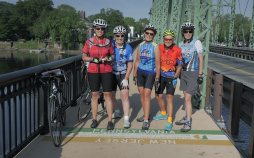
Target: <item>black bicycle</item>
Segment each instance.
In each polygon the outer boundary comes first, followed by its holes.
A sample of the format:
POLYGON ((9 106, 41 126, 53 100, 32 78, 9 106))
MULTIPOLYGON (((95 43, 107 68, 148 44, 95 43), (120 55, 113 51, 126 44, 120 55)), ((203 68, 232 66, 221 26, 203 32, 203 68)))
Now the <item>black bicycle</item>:
MULTIPOLYGON (((80 101, 78 107, 78 120, 81 122, 85 120, 87 118, 91 111, 91 101, 92 97, 91 90, 89 86, 89 83, 87 75, 87 66, 83 61, 81 69, 81 73, 83 73, 83 76, 81 80, 81 86, 85 86, 85 91, 81 93, 80 101)), ((103 94, 103 91, 102 86, 100 86, 98 102, 98 104, 101 104, 103 110, 105 110, 104 102, 105 102, 103 94)))
POLYGON ((66 123, 66 112, 65 108, 67 105, 66 98, 63 97, 63 82, 67 81, 68 79, 65 74, 63 70, 59 69, 54 69, 56 70, 53 70, 41 73, 41 74, 37 79, 42 85, 46 85, 46 82, 50 82, 50 90, 51 88, 50 100, 48 106, 48 120, 50 133, 53 143, 56 147, 60 146, 62 142, 62 125, 64 126, 66 123))

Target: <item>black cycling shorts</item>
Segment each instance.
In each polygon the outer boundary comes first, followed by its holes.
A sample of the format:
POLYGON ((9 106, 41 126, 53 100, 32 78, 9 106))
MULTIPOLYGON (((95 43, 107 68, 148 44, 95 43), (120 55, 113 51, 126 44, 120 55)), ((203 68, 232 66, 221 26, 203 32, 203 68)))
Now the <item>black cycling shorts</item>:
POLYGON ((137 71, 137 83, 138 87, 140 87, 147 88, 152 90, 156 75, 150 74, 140 73, 142 72, 137 71))
POLYGON ((103 90, 103 92, 112 92, 112 87, 113 79, 112 72, 108 72, 110 73, 88 73, 88 79, 90 88, 92 92, 94 92, 99 91, 100 85, 101 84, 102 84, 103 90))
POLYGON ((158 89, 159 90, 154 92, 157 94, 163 94, 164 89, 166 88, 166 94, 169 95, 167 94, 172 95, 174 95, 175 89, 173 85, 173 78, 169 78, 163 77, 161 76, 159 81, 160 85, 158 89))
POLYGON ((124 79, 126 74, 121 74, 117 75, 113 74, 113 78, 112 91, 116 91, 117 89, 117 85, 121 91, 122 89, 121 83, 123 79, 124 79))

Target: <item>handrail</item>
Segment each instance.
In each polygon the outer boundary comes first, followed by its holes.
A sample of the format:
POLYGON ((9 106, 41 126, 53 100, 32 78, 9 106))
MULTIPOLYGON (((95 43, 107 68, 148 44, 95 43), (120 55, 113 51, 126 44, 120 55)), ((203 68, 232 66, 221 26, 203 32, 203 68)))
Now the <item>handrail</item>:
MULTIPOLYGON (((206 104, 205 107, 206 110, 212 110, 212 117, 219 123, 224 122, 222 115, 222 104, 226 106, 229 110, 229 118, 227 130, 228 134, 234 139, 238 139, 237 138, 239 134, 239 130, 240 118, 250 126, 251 126, 251 131, 254 131, 254 114, 253 110, 254 106, 254 98, 253 100, 254 93, 254 89, 223 75, 218 73, 211 69, 208 69, 207 84, 206 104), (210 104, 210 94, 212 93, 214 97, 213 104, 213 108, 210 104)), ((249 158, 254 156, 254 132, 250 133, 250 140, 248 154, 249 158)))
POLYGON ((218 53, 221 54, 230 56, 244 59, 248 60, 252 60, 253 62, 254 58, 254 50, 250 50, 237 48, 233 48, 221 46, 209 46, 209 50, 212 52, 218 53))

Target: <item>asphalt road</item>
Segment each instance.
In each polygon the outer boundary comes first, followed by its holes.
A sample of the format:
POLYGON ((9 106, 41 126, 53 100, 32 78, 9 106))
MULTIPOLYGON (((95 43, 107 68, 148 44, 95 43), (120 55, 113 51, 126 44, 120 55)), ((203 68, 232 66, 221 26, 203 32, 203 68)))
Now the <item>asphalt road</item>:
POLYGON ((254 89, 254 61, 244 60, 245 59, 236 58, 229 56, 223 55, 216 53, 210 52, 208 58, 208 68, 212 69, 217 72, 222 74, 238 82, 240 82, 249 87, 254 89))

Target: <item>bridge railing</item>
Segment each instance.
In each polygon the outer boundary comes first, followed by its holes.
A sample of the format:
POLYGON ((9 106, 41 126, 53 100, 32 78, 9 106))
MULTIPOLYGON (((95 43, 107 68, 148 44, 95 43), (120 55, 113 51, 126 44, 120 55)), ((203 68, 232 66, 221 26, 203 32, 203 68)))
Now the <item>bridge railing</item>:
MULTIPOLYGON (((35 83, 35 74, 50 70, 59 68, 64 70, 70 80, 64 83, 63 94, 67 101, 68 107, 76 105, 76 101, 80 96, 83 88, 80 83, 83 74, 81 74, 81 55, 79 55, 57 61, 10 73, 2 75, 0 75, 0 158, 11 157, 15 155, 37 136, 40 134, 44 134, 48 133, 47 106, 49 101, 50 89, 50 85, 42 86, 35 83)), ((142 40, 137 40, 129 43, 134 49, 142 40)))
POLYGON ((234 48, 221 46, 209 46, 209 50, 212 52, 218 53, 221 54, 230 56, 244 59, 253 61, 254 59, 254 50, 250 50, 238 48, 234 48))
POLYGON ((207 83, 206 92, 206 100, 205 109, 211 112, 211 115, 217 123, 225 123, 225 121, 222 117, 222 104, 226 106, 229 110, 229 115, 228 126, 226 131, 233 140, 237 140, 239 133, 240 118, 247 124, 251 127, 249 146, 248 153, 243 152, 243 154, 248 155, 248 157, 253 157, 254 155, 254 107, 254 89, 242 84, 212 70, 208 69, 207 83), (213 96, 213 105, 210 105, 210 99, 211 93, 213 96))

